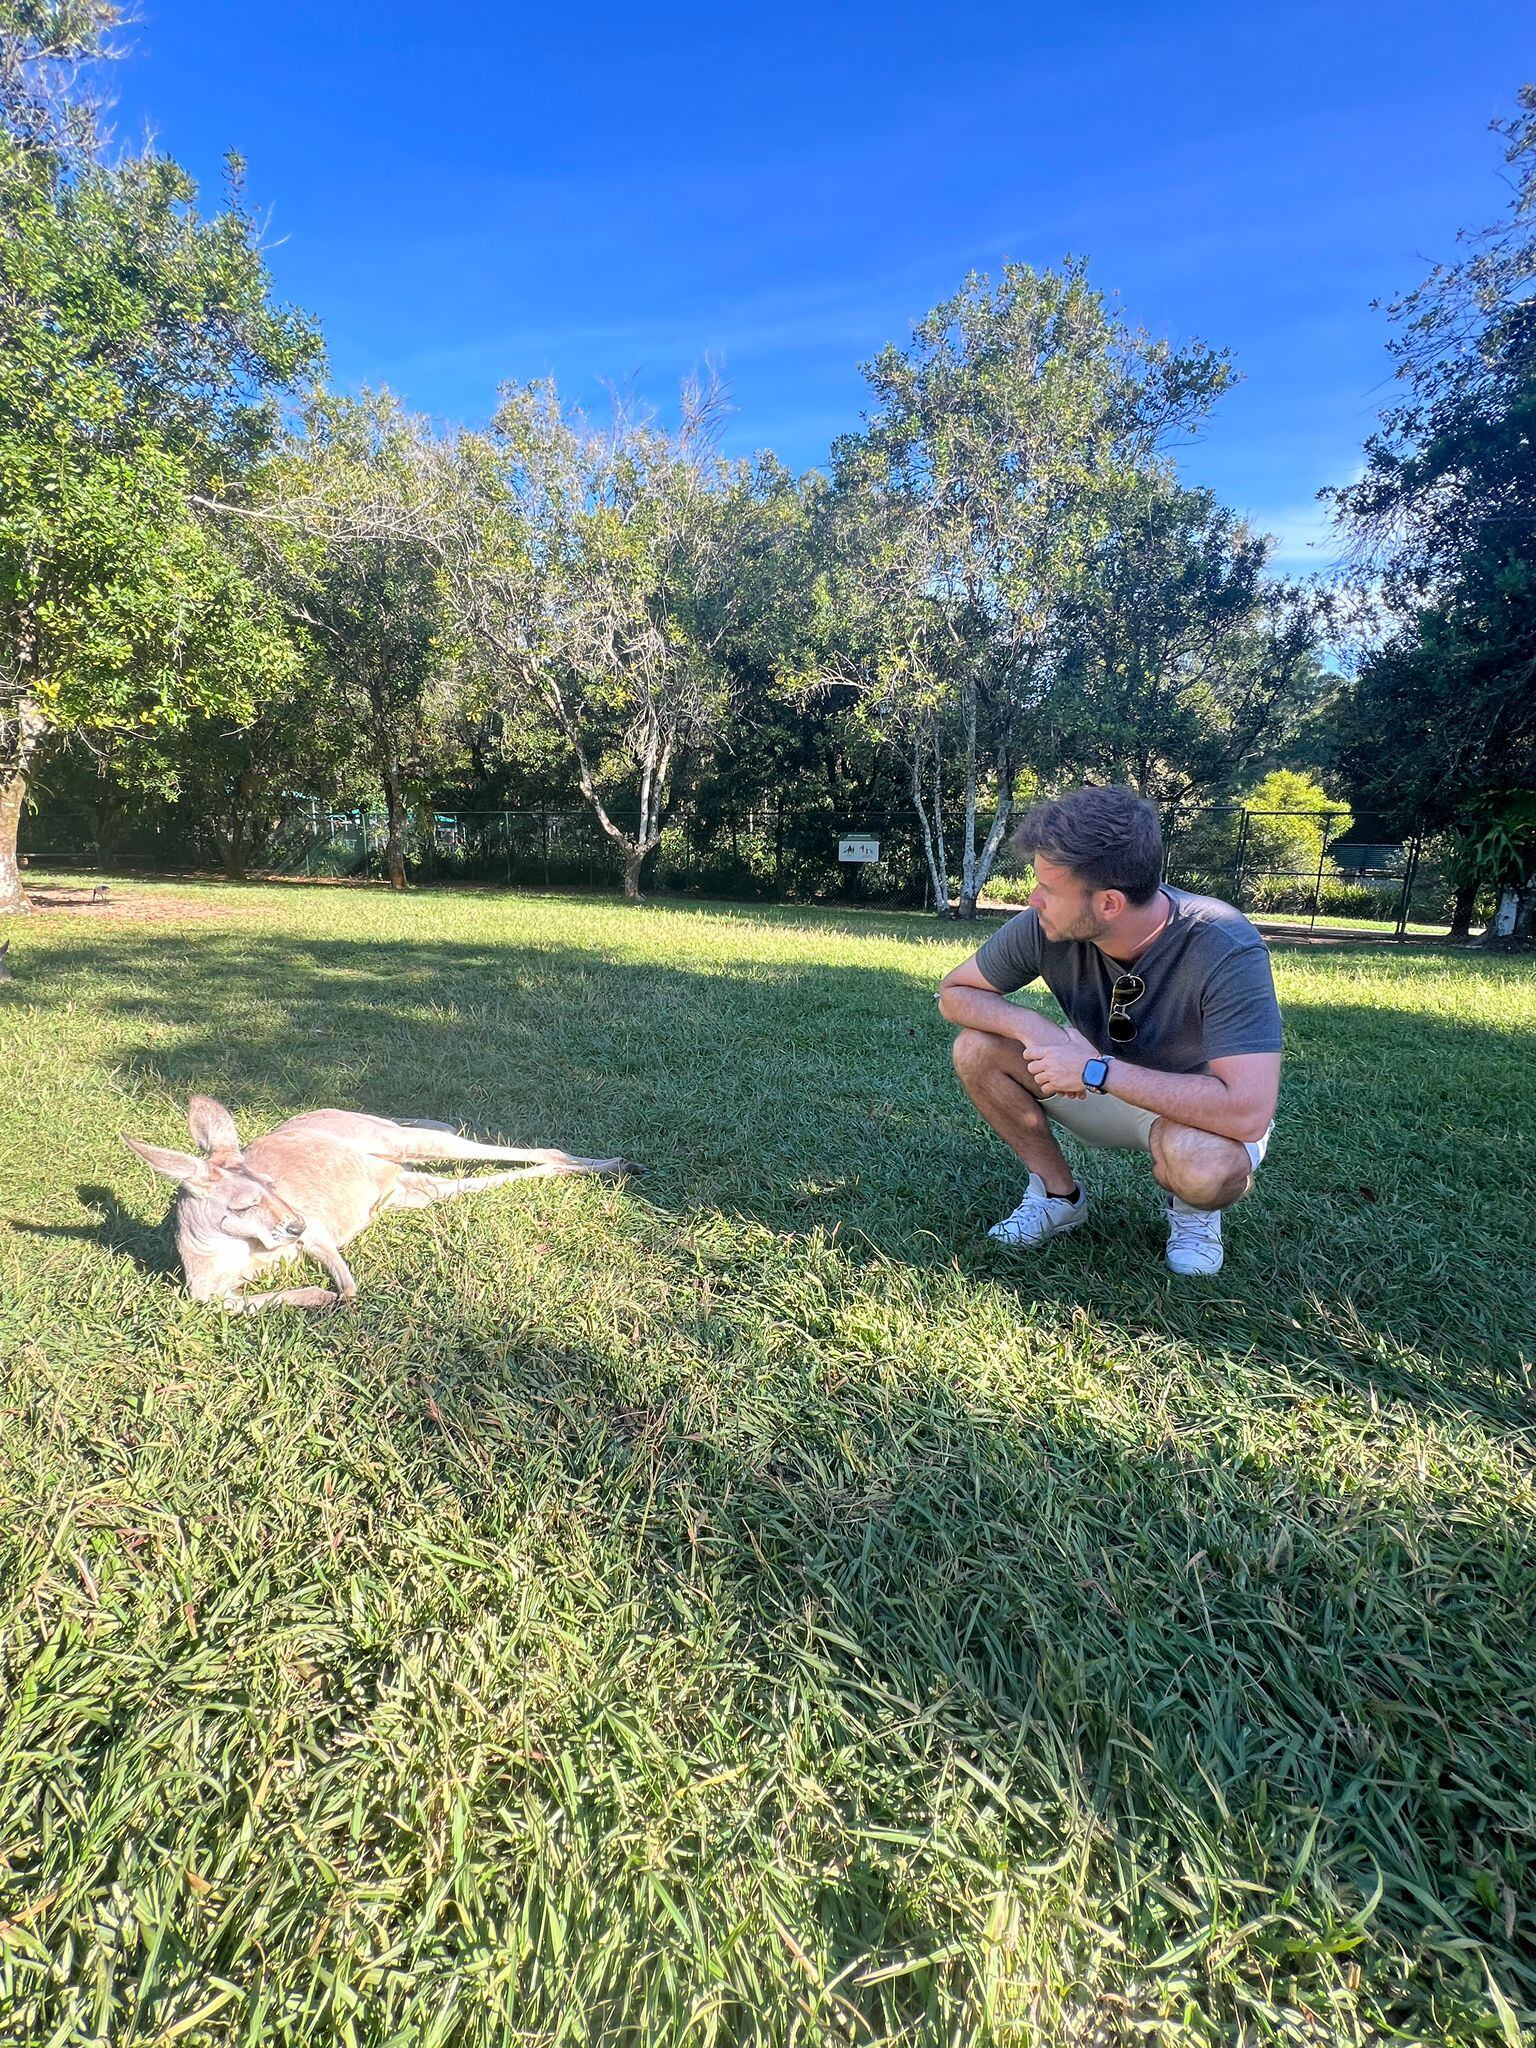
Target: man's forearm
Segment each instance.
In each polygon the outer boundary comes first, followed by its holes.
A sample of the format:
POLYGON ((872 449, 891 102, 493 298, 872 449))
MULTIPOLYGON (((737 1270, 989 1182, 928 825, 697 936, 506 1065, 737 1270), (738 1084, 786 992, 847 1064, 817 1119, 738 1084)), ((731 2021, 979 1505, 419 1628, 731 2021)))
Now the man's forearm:
POLYGON ((1269 1120, 1213 1075, 1177 1074, 1134 1065, 1111 1054, 1106 1093, 1128 1103, 1188 1127, 1239 1141, 1258 1140, 1269 1120))
POLYGON ((940 989, 938 997, 939 1008, 946 1021, 959 1027, 986 1032, 1030 1047, 1063 1042, 1070 1036, 1063 1028, 1033 1009, 1013 1002, 997 993, 963 984, 940 989))

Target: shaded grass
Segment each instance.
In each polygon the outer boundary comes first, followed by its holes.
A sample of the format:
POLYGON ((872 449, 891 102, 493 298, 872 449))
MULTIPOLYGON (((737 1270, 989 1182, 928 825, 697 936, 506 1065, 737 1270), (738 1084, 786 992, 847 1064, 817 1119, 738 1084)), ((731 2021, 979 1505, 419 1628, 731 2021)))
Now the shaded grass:
POLYGON ((0 1628, 0 2041, 1311 2041, 1516 2039, 1536 2006, 1531 1261, 1534 977, 1523 963, 1322 950, 1277 955, 1292 1048, 1280 1135, 1216 1282, 1179 1287, 1161 1269, 1155 1195, 1138 1161, 1094 1158, 1095 1222, 1033 1263, 991 1250, 978 1233, 1018 1190, 955 1092, 930 988, 967 944, 917 919, 607 906, 588 899, 184 891, 171 901, 236 904, 231 916, 152 925, 38 919, 17 937, 19 980, 0 1003, 4 1072, 29 1077, 0 1111, 0 1483, 6 1544, 0 1628), (119 1130, 173 1143, 192 1087, 224 1095, 248 1130, 325 1100, 645 1159, 641 1186, 538 1185, 379 1226, 359 1248, 356 1316, 234 1322, 195 1311, 168 1274, 159 1196, 118 1145, 119 1130))

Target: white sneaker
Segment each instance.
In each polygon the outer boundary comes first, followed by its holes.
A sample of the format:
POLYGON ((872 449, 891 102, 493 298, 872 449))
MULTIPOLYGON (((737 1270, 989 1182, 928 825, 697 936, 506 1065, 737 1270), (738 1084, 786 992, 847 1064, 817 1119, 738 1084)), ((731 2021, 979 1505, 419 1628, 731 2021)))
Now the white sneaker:
POLYGON ((1176 1196, 1170 1198, 1167 1207, 1169 1229, 1165 1258, 1170 1271, 1182 1276, 1212 1275, 1221 1269, 1224 1261, 1221 1212, 1195 1208, 1176 1196))
POLYGON ((988 1237, 1012 1247, 1031 1248, 1075 1228, 1086 1219, 1088 1205, 1085 1191, 1080 1186, 1076 1200, 1048 1195, 1040 1175, 1031 1173, 1024 1198, 1010 1215, 990 1228, 988 1237))

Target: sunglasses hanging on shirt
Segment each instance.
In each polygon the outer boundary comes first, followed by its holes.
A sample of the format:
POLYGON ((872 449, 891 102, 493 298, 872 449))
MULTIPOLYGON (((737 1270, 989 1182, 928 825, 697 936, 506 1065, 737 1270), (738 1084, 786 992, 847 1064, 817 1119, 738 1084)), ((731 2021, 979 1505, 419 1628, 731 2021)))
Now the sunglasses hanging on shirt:
POLYGON ((1126 973, 1117 977, 1111 989, 1107 1031, 1110 1041, 1115 1044, 1126 1044, 1134 1040, 1137 1034, 1137 1025, 1129 1013, 1130 1007, 1145 995, 1146 985, 1141 977, 1133 973, 1126 973))

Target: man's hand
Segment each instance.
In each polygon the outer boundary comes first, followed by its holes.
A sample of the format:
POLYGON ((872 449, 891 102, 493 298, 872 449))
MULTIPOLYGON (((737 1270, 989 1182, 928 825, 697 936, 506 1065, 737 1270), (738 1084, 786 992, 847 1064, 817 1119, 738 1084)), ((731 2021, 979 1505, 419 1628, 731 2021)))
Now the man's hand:
POLYGON ((1098 1056, 1095 1047, 1079 1033, 1071 1030, 1061 1042, 1025 1050, 1024 1062, 1042 1095, 1084 1098, 1088 1092, 1082 1080, 1082 1069, 1087 1060, 1098 1056))

